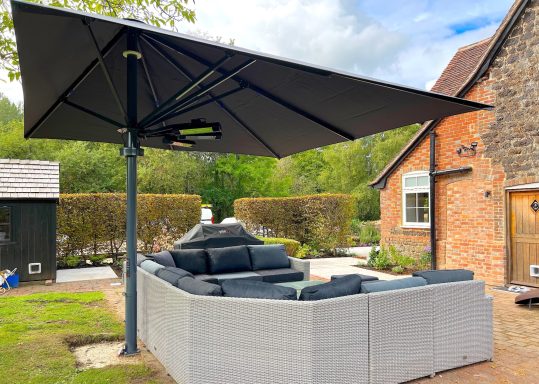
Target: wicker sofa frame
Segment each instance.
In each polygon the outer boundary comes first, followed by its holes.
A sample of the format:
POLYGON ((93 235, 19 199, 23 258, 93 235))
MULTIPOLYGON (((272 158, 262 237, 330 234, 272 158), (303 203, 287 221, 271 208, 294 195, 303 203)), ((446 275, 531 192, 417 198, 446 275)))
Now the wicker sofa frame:
POLYGON ((398 383, 434 374, 441 371, 493 359, 492 331, 492 299, 484 294, 484 283, 480 281, 469 281, 350 296, 310 302, 199 296, 189 294, 138 268, 138 336, 178 383, 191 384, 255 383, 324 384, 398 383))

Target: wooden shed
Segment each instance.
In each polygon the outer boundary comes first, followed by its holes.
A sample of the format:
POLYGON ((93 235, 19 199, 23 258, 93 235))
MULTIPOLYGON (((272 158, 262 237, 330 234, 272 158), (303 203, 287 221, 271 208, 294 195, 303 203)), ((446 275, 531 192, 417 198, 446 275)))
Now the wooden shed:
POLYGON ((56 278, 56 210, 59 197, 59 164, 47 161, 0 159, 0 270, 17 268, 21 281, 51 280, 56 278))

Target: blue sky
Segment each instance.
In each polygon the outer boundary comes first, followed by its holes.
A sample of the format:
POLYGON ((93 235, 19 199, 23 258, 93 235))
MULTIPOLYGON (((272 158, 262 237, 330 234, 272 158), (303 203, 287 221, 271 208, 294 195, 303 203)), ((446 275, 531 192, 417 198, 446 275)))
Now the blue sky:
MULTIPOLYGON (((281 0, 197 0, 194 7, 197 13, 197 24, 183 27, 182 32, 235 39, 236 45, 335 68, 428 90, 458 48, 478 41, 492 35, 512 4, 511 0, 281 0)), ((15 101, 22 101, 22 95, 19 84, 0 83, 0 91, 15 101)))

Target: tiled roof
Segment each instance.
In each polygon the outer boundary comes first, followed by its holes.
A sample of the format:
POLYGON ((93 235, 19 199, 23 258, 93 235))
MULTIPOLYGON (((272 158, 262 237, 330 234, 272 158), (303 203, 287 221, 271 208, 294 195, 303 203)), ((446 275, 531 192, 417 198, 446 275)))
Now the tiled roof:
POLYGON ((59 199, 59 163, 46 161, 5 159, 0 159, 0 199, 59 199))
POLYGON ((482 58, 490 44, 492 37, 476 42, 476 43, 459 48, 459 49, 450 61, 432 88, 431 91, 451 96, 455 96, 476 68, 481 58, 482 58))

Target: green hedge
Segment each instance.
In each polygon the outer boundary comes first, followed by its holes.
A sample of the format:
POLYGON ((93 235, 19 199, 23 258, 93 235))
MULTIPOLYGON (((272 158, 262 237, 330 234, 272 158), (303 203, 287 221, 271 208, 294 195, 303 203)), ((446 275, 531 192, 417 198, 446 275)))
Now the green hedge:
POLYGON ((264 241, 264 244, 268 245, 273 244, 283 244, 285 247, 286 251, 289 256, 296 256, 297 251, 300 247, 300 242, 292 239, 282 238, 271 238, 267 237, 257 236, 259 239, 264 241))
POLYGON ((251 231, 259 231, 262 226, 271 232, 272 236, 294 239, 303 244, 307 244, 317 249, 331 250, 347 244, 347 238, 350 233, 350 227, 351 221, 354 216, 354 200, 351 195, 341 194, 321 194, 304 196, 277 198, 245 198, 239 199, 234 202, 235 217, 246 225, 247 229, 251 231))
MULTIPOLYGON (((86 255, 93 255, 106 252, 116 256, 125 244, 126 210, 125 194, 115 193, 96 193, 94 194, 61 194, 59 203, 57 220, 58 240, 58 253, 62 256, 73 254, 86 255)), ((179 238, 200 221, 201 198, 197 195, 169 195, 139 194, 137 200, 138 206, 137 227, 139 242, 139 248, 149 252, 156 243, 168 243, 179 238)))

